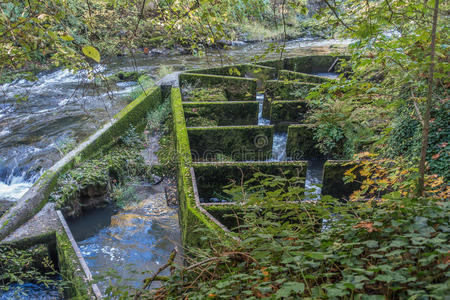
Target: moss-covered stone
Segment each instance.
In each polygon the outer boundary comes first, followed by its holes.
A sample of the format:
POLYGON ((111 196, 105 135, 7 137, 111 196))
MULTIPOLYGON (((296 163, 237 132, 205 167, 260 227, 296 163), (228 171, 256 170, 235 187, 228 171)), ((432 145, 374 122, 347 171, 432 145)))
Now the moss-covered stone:
POLYGON ((302 122, 308 109, 307 102, 302 100, 298 101, 294 100, 295 101, 275 101, 271 102, 270 109, 270 118, 271 124, 286 123, 298 123, 302 122))
POLYGON ((180 89, 178 88, 172 88, 171 93, 171 102, 173 118, 173 126, 176 137, 177 167, 177 185, 179 204, 179 219, 182 232, 182 240, 184 245, 196 246, 200 246, 205 243, 200 237, 206 233, 196 232, 196 229, 207 229, 212 235, 217 235, 222 238, 226 238, 223 230, 206 216, 197 208, 194 196, 194 188, 190 168, 192 164, 192 160, 187 129, 185 122, 180 89))
POLYGON ((329 195, 334 197, 338 199, 346 199, 356 190, 360 188, 361 178, 353 182, 345 183, 343 179, 345 171, 355 166, 354 164, 350 164, 349 161, 336 161, 328 160, 324 165, 323 175, 322 190, 322 195, 329 195))
POLYGON ((196 102, 217 102, 228 101, 228 99, 224 88, 215 88, 217 87, 209 88, 205 88, 187 87, 183 89, 183 96, 182 94, 183 101, 196 102))
POLYGON ((179 80, 181 88, 189 87, 210 88, 212 87, 224 89, 228 100, 247 101, 255 100, 256 96, 257 84, 257 80, 255 79, 244 78, 228 76, 223 76, 199 74, 183 73, 179 75, 179 80))
POLYGON ((273 79, 277 76, 276 69, 274 68, 261 65, 249 64, 240 64, 236 65, 231 65, 220 67, 199 69, 189 70, 188 73, 203 74, 226 76, 245 77, 256 78, 260 80, 264 80, 273 79))
POLYGON ((226 157, 239 161, 252 160, 265 160, 270 158, 272 147, 274 130, 273 126, 225 126, 221 127, 194 127, 188 128, 189 142, 191 146, 191 151, 193 159, 197 161, 213 161, 220 160, 226 157))
POLYGON ((295 160, 302 159, 312 159, 323 158, 323 156, 315 146, 315 142, 313 138, 313 132, 311 128, 306 125, 290 125, 288 128, 288 135, 286 149, 286 153, 288 157, 295 160))
POLYGON ((313 83, 307 83, 291 81, 284 81, 270 80, 266 82, 265 93, 265 98, 270 101, 283 100, 301 100, 305 98, 308 94, 311 89, 317 87, 317 84, 313 83))
POLYGON ((254 101, 235 101, 231 102, 198 103, 183 103, 183 107, 184 109, 186 122, 188 127, 203 126, 215 126, 238 125, 256 125, 258 121, 258 102, 254 101))
POLYGON ((90 293, 91 288, 85 277, 85 275, 74 250, 67 235, 63 232, 56 232, 56 243, 59 266, 59 271, 64 279, 68 282, 68 286, 64 289, 65 298, 70 299, 89 299, 93 296, 90 293))
POLYGON ((281 80, 296 81, 301 82, 318 83, 322 83, 334 80, 326 77, 309 74, 284 70, 280 70, 279 73, 279 79, 281 80))
MULTIPOLYGON (((338 57, 327 55, 317 55, 315 56, 305 56, 299 57, 285 58, 283 68, 291 71, 305 73, 318 73, 329 72, 330 68, 334 62, 338 57)), ((339 59, 344 59, 346 58, 341 56, 339 59)))
POLYGON ((200 197, 205 199, 206 203, 211 198, 227 199, 227 196, 222 192, 224 187, 230 184, 235 184, 239 185, 246 181, 252 179, 254 174, 258 172, 266 174, 279 176, 283 175, 289 178, 294 177, 306 177, 306 162, 302 161, 272 162, 264 161, 266 162, 229 162, 207 163, 194 163, 194 168, 196 176, 198 190, 200 197))

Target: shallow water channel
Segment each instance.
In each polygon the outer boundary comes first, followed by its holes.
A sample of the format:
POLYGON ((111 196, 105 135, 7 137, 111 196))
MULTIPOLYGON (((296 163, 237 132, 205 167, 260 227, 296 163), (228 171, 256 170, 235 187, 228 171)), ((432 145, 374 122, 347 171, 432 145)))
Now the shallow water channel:
MULTIPOLYGON (((86 213, 74 220, 69 221, 69 226, 94 277, 97 277, 99 288, 104 292, 109 285, 122 286, 137 288, 143 287, 143 280, 149 277, 162 266, 166 263, 171 252, 176 246, 178 254, 182 250, 180 231, 178 221, 178 208, 167 206, 163 185, 159 184, 155 185, 144 184, 135 186, 138 202, 130 204, 120 210, 115 210, 110 206, 86 213)), ((168 276, 168 270, 160 274, 168 276)), ((153 283, 152 287, 158 287, 157 283, 153 283)))

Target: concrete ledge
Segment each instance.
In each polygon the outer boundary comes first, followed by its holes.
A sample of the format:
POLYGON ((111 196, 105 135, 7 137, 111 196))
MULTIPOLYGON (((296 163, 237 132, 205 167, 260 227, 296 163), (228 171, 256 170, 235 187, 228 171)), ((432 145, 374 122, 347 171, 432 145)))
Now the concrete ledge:
POLYGON ((228 100, 233 101, 247 101, 256 100, 257 79, 244 78, 240 77, 225 76, 211 75, 199 74, 183 73, 179 75, 179 80, 181 88, 183 89, 187 86, 191 86, 199 88, 208 88, 213 87, 220 88, 224 90, 228 100))

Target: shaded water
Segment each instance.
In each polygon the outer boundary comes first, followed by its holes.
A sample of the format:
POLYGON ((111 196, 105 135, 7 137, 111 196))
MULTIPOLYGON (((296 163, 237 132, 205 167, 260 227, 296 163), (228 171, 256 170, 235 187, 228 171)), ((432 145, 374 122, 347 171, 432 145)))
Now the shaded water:
POLYGON ((18 285, 19 284, 10 285, 8 291, 0 291, 0 300, 21 300, 36 299, 47 300, 64 299, 59 293, 57 288, 53 286, 46 286, 42 284, 25 283, 18 285))
MULTIPOLYGON (((178 250, 182 249, 180 232, 178 220, 177 208, 168 207, 165 198, 163 186, 159 185, 136 187, 136 194, 141 201, 127 206, 123 210, 115 211, 109 207, 102 210, 93 211, 69 222, 69 226, 94 277, 99 276, 99 286, 103 293, 110 284, 117 286, 125 286, 133 288, 139 288, 143 286, 143 280, 149 277, 162 266, 166 263, 171 251, 177 246, 178 250)), ((169 275, 167 270, 160 275, 169 275)))
MULTIPOLYGON (((15 200, 21 197, 36 179, 35 175, 53 165, 62 155, 58 149, 63 147, 69 141, 79 141, 90 135, 128 103, 128 95, 136 83, 120 83, 107 89, 98 85, 83 72, 74 74, 67 70, 55 70, 39 73, 37 82, 30 82, 26 80, 17 80, 12 83, 0 85, 0 198, 15 200), (6 181, 12 175, 24 179, 13 181, 6 181), (16 94, 28 100, 18 101, 16 94)), ((252 56, 263 54, 267 47, 267 42, 259 44, 242 45, 220 51, 209 51, 205 57, 199 57, 190 55, 170 54, 166 56, 150 56, 140 55, 102 60, 102 64, 96 67, 95 72, 107 75, 112 74, 120 70, 125 71, 139 70, 147 73, 156 80, 160 75, 161 66, 170 68, 175 71, 232 63, 250 62, 252 56)), ((329 46, 338 44, 345 45, 347 41, 329 40, 315 40, 301 39, 286 43, 284 57, 317 54, 327 54, 336 50, 329 46)), ((275 53, 267 55, 267 59, 275 59, 280 55, 275 53)))

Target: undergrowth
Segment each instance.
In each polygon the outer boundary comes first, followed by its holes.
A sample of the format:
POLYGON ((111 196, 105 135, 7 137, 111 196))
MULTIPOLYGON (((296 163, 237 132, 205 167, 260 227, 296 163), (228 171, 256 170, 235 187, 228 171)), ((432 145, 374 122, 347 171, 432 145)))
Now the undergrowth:
POLYGON ((449 293, 449 228, 450 204, 443 198, 407 198, 391 193, 381 200, 344 202, 325 196, 318 202, 299 201, 295 206, 286 202, 294 199, 302 200, 302 186, 286 185, 286 179, 278 176, 259 176, 257 180, 260 184, 255 186, 255 181, 229 189, 234 192, 245 191, 240 197, 245 200, 241 213, 237 212, 232 216, 239 219, 239 240, 224 239, 200 229, 198 233, 206 247, 188 249, 188 267, 178 266, 170 278, 152 278, 165 281, 163 288, 151 291, 144 291, 142 295, 156 299, 357 299, 445 299, 449 293))

